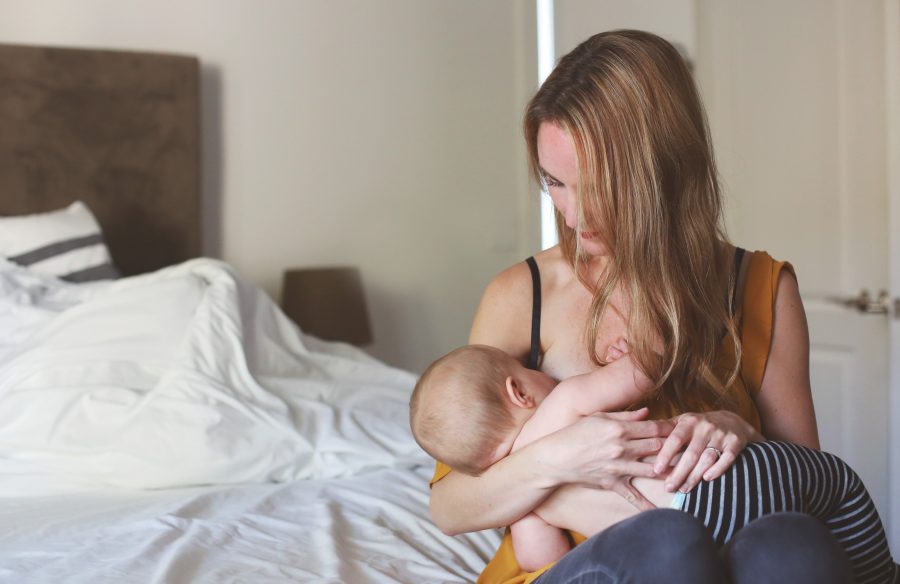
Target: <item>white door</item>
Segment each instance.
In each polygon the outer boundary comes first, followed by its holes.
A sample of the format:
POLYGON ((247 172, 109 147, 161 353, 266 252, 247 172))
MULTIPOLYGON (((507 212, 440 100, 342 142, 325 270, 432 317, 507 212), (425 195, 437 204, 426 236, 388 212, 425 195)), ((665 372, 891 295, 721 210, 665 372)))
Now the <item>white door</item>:
POLYGON ((889 531, 894 551, 900 547, 900 463, 900 395, 900 0, 885 0, 885 65, 887 90, 888 172, 889 233, 890 255, 890 285, 893 307, 893 312, 890 328, 889 372, 890 388, 890 424, 890 474, 891 516, 889 531))
POLYGON ((890 506, 890 470, 889 433, 889 313, 868 314, 831 301, 830 297, 854 297, 865 287, 874 298, 889 286, 889 165, 888 124, 893 118, 888 115, 889 64, 900 64, 888 51, 894 35, 884 19, 894 13, 896 0, 697 0, 697 72, 709 116, 728 203, 729 230, 735 244, 769 251, 774 257, 791 261, 795 266, 810 325, 812 383, 822 447, 843 457, 861 474, 892 534, 892 551, 900 553, 900 505, 890 506))

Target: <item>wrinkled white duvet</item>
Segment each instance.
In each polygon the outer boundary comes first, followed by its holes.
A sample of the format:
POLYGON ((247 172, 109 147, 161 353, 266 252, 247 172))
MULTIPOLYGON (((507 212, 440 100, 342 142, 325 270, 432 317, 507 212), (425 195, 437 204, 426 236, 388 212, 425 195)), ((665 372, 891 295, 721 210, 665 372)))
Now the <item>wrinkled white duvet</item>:
POLYGON ((408 434, 407 405, 414 378, 411 373, 388 367, 349 346, 322 342, 302 334, 260 290, 241 281, 224 262, 200 258, 162 271, 112 282, 75 285, 32 273, 0 260, 0 495, 31 495, 113 487, 152 489, 218 484, 348 476, 370 470, 430 463, 408 434))
POLYGON ((222 584, 226 583, 279 584, 294 583, 376 584, 473 583, 500 542, 500 533, 493 530, 450 537, 441 533, 429 519, 427 483, 432 468, 413 469, 375 469, 353 477, 292 482, 147 491, 106 490, 46 497, 0 498, 0 582, 36 584, 222 584))

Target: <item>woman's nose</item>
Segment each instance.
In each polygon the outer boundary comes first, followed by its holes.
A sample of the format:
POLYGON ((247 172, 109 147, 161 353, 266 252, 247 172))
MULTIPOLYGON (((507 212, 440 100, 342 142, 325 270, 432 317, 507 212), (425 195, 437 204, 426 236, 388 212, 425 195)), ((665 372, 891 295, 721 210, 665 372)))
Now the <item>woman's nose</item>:
POLYGON ((573 230, 577 224, 577 207, 574 194, 566 195, 565 206, 563 213, 567 226, 573 230))

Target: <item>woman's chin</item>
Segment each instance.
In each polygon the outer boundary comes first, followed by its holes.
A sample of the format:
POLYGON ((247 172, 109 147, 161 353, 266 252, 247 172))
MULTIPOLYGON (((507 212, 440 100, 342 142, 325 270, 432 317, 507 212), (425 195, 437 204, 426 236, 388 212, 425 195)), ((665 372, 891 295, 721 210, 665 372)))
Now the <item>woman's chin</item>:
POLYGON ((586 257, 593 258, 601 258, 611 255, 606 246, 598 239, 586 239, 582 238, 581 242, 581 248, 582 252, 586 257))

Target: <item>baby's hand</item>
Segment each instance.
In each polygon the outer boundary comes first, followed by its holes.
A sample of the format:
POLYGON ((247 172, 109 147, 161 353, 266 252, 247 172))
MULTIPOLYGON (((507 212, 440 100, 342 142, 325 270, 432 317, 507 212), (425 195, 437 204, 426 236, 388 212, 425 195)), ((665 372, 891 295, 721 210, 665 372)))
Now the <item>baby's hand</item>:
POLYGON ((628 352, 627 340, 623 337, 619 337, 614 343, 609 346, 605 358, 606 363, 610 363, 619 359, 628 352))

